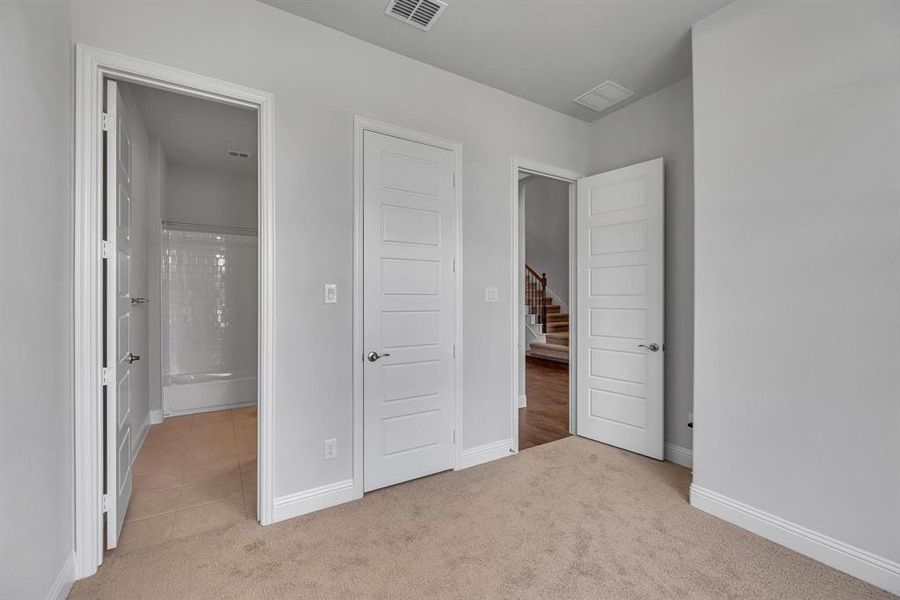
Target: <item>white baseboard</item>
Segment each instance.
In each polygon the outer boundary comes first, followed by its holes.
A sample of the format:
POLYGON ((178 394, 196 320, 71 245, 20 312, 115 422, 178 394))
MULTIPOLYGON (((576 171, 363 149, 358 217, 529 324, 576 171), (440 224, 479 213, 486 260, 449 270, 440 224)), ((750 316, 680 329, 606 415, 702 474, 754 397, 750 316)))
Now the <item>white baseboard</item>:
POLYGON ((900 594, 900 564, 778 517, 699 486, 691 485, 690 504, 699 509, 791 549, 895 594, 900 594))
POLYGON ((344 503, 355 499, 352 479, 346 480, 277 498, 274 500, 273 523, 344 503))
POLYGON ((500 441, 487 444, 466 450, 462 451, 457 469, 463 469, 512 455, 512 440, 506 439, 500 441))
POLYGON ((67 560, 62 566, 46 596, 47 600, 65 600, 67 597, 73 585, 75 577, 75 559, 74 554, 70 554, 67 560))
POLYGON ((162 423, 164 418, 163 416, 163 412, 160 408, 160 410, 150 410, 150 425, 158 424, 162 423))
POLYGON ((527 398, 526 394, 523 394, 519 396, 519 408, 525 408, 527 405, 527 398))
POLYGON ((148 434, 151 423, 151 416, 149 411, 141 425, 141 429, 139 433, 139 437, 132 449, 131 460, 132 466, 148 434))
POLYGON ((693 450, 670 443, 665 443, 665 459, 672 462, 688 468, 692 468, 693 458, 693 450))

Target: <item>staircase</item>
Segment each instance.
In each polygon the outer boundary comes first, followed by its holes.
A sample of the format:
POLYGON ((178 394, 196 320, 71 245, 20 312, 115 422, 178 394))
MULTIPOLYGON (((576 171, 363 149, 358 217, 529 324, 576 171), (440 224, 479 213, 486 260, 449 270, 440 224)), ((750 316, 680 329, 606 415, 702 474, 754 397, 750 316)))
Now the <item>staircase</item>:
POLYGON ((525 282, 525 302, 530 323, 539 325, 544 335, 545 341, 532 341, 525 356, 565 363, 569 363, 569 314, 561 312, 561 306, 553 303, 553 299, 547 294, 547 281, 546 274, 539 274, 526 263, 525 282))

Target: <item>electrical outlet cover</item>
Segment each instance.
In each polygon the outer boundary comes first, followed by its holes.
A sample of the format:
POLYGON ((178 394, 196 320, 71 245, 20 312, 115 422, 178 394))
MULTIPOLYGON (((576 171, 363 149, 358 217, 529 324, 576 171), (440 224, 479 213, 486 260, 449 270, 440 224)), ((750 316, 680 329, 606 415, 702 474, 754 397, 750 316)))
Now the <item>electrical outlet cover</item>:
POLYGON ((324 456, 326 460, 335 458, 337 453, 336 439, 329 439, 324 441, 324 456))

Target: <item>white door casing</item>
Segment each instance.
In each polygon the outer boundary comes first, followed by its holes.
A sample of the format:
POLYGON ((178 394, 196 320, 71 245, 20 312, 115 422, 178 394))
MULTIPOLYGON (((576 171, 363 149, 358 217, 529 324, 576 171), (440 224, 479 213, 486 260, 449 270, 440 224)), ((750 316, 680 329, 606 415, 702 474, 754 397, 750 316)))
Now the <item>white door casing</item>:
POLYGON ((664 366, 664 217, 663 160, 659 158, 578 180, 577 217, 577 434, 661 460, 664 456, 664 405, 663 388, 664 366))
POLYGON ((455 375, 454 365, 456 216, 454 182, 455 152, 365 130, 363 137, 363 354, 354 359, 363 361, 363 416, 364 491, 368 491, 452 468, 454 459, 455 375), (366 356, 372 351, 381 356, 372 362, 366 356))
POLYGON ((131 141, 126 125, 123 101, 115 81, 106 80, 106 185, 105 207, 106 217, 105 246, 111 250, 106 259, 105 314, 106 323, 105 342, 105 366, 109 379, 105 384, 106 432, 105 465, 106 528, 106 548, 116 548, 132 489, 131 454, 132 450, 131 431, 129 420, 133 384, 131 370, 131 346, 133 319, 131 312, 131 275, 132 201, 131 191, 132 159, 131 141))

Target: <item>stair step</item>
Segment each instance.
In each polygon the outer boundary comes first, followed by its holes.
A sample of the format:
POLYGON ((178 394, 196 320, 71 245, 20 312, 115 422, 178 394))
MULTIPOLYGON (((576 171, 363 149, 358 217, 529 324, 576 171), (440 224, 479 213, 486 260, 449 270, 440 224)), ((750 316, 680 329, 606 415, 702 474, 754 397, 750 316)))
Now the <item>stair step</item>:
POLYGON ((545 332, 549 334, 552 333, 569 332, 569 322, 557 322, 549 321, 545 326, 545 332))
POLYGON ((526 356, 548 360, 552 360, 560 362, 569 362, 569 347, 561 345, 548 343, 535 342, 530 345, 530 349, 526 354, 526 356))
MULTIPOLYGON (((561 307, 558 305, 547 305, 546 308, 546 313, 548 316, 558 314, 561 312, 561 307)), ((528 314, 537 315, 541 312, 539 307, 528 306, 528 314)))
POLYGON ((568 322, 569 316, 567 313, 548 313, 547 318, 549 322, 568 322))
POLYGON ((547 332, 546 337, 547 343, 555 345, 565 346, 568 347, 569 345, 569 330, 564 332, 547 332))

